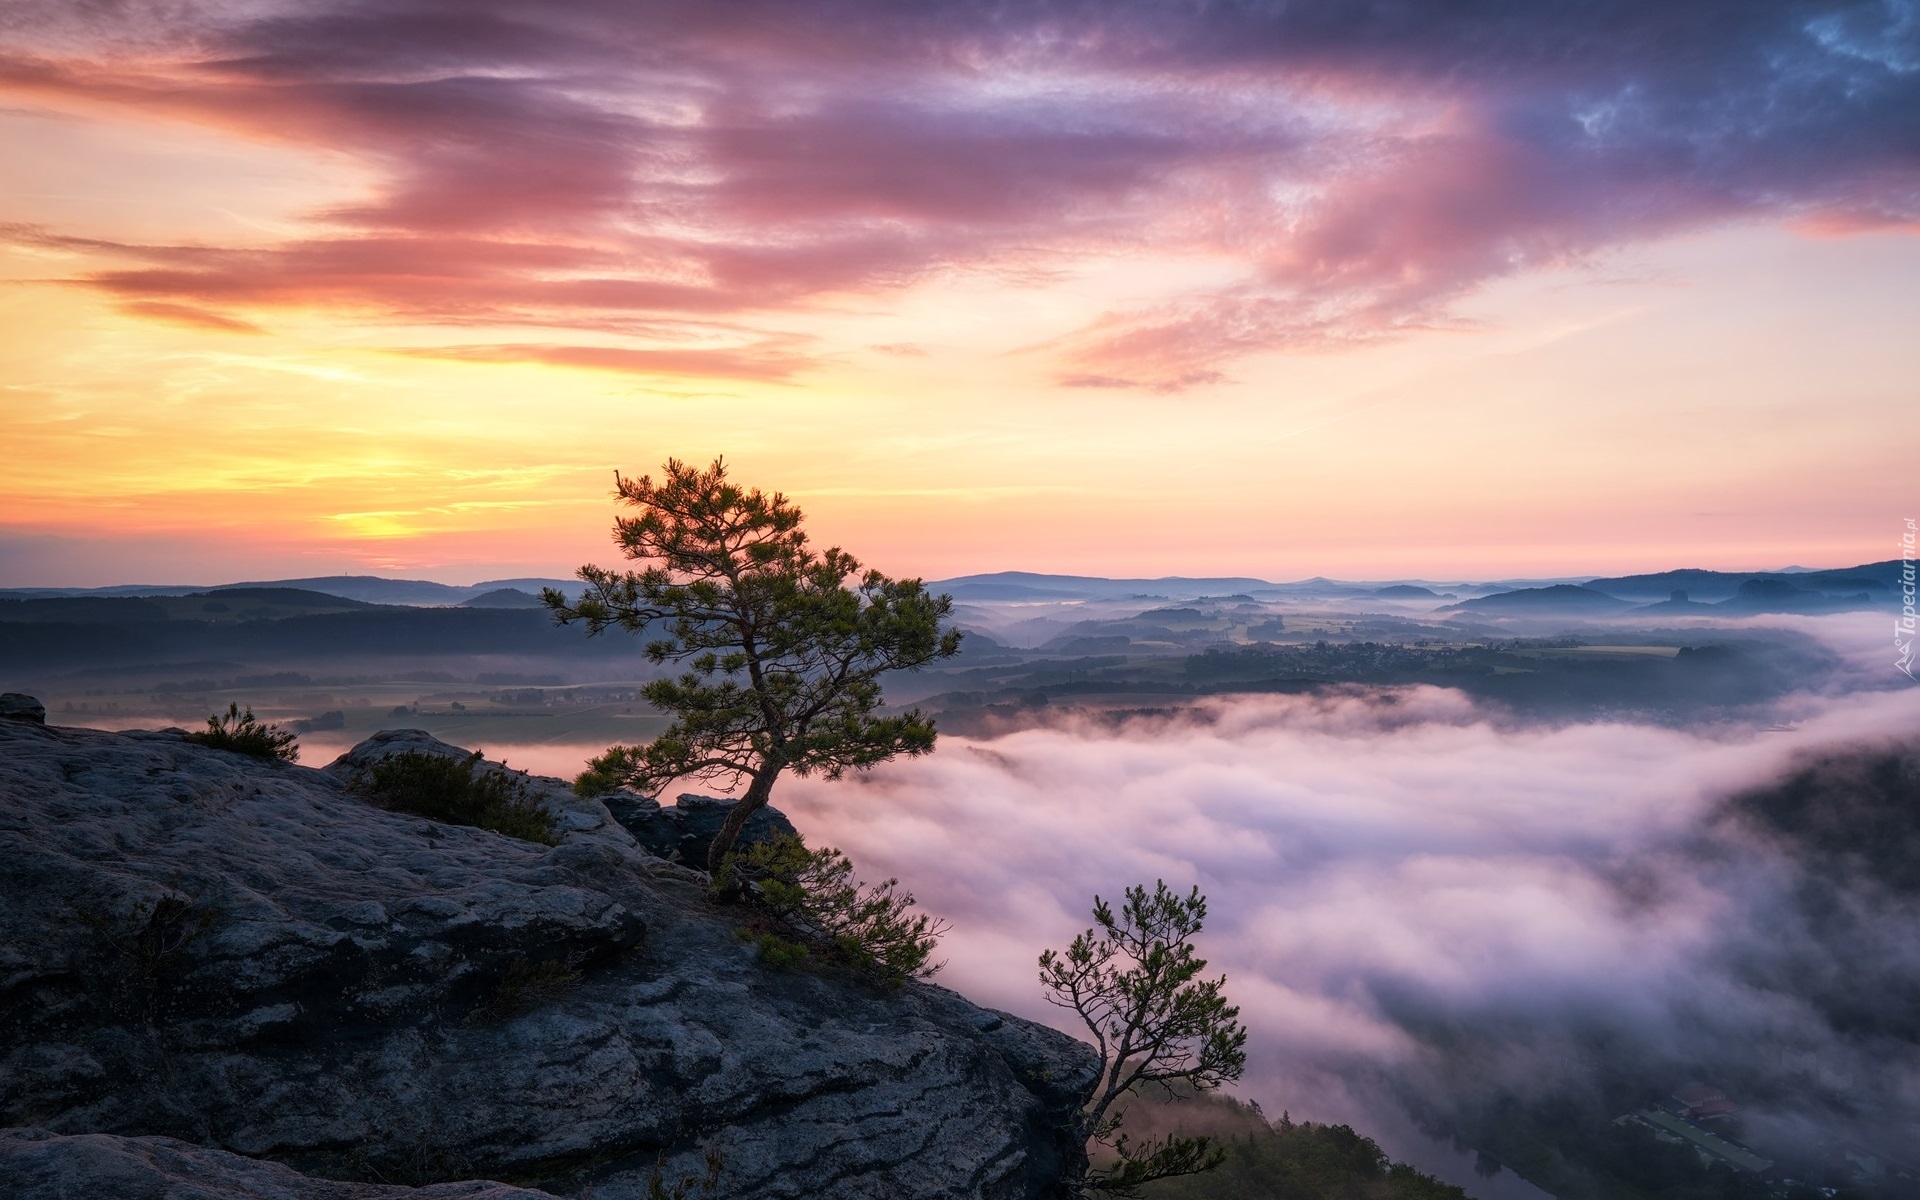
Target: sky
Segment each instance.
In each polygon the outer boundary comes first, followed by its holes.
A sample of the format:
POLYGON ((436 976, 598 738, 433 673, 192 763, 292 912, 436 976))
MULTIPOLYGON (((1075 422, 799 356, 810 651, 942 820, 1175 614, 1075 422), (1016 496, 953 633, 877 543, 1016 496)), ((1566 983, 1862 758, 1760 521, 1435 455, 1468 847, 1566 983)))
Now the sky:
POLYGON ((612 476, 725 455, 737 479, 794 497, 815 536, 894 574, 936 578, 981 571, 1455 579, 1844 565, 1889 558, 1912 510, 1910 409, 1920 318, 1920 12, 1912 2, 1472 3, 745 0, 736 3, 11 0, 0 32, 0 587, 202 582, 355 572, 472 582, 611 561, 612 476))

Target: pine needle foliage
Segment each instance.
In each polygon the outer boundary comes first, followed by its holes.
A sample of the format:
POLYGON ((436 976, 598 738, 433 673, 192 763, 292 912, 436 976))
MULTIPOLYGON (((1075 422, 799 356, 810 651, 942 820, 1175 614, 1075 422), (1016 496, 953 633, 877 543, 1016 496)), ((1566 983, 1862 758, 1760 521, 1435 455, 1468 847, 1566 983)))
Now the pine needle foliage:
POLYGON ((243 711, 235 701, 224 714, 213 714, 208 717, 206 730, 187 734, 185 740, 216 749, 227 750, 259 758, 290 762, 298 761, 299 750, 294 733, 280 726, 257 721, 250 707, 243 711))
POLYGON ((1048 1002, 1075 1012, 1091 1032, 1104 1064, 1099 1084, 1079 1123, 1089 1143, 1107 1148, 1109 1161, 1066 1181, 1073 1193, 1134 1197, 1151 1181, 1210 1170, 1224 1161, 1224 1151, 1208 1137, 1173 1134, 1136 1143, 1120 1130, 1123 1113, 1114 1106, 1122 1097, 1153 1084, 1168 1092, 1176 1086, 1202 1093, 1238 1078, 1244 1069, 1246 1032, 1223 994, 1225 978, 1203 979, 1206 963, 1191 944, 1206 920, 1206 901, 1196 887, 1184 898, 1159 881, 1151 895, 1142 886, 1128 887, 1119 913, 1097 895, 1093 907, 1094 926, 1078 936, 1064 953, 1048 950, 1039 957, 1040 977, 1048 1002))
POLYGON ((797 835, 783 835, 728 856, 713 883, 717 892, 746 894, 771 928, 750 931, 770 965, 791 966, 815 952, 894 988, 913 978, 928 978, 945 965, 930 958, 947 926, 928 914, 911 912, 916 902, 911 893, 899 891, 897 878, 870 886, 854 879, 852 864, 838 848, 809 849, 797 835))
POLYGON ((951 611, 951 597, 930 595, 919 580, 891 580, 838 548, 815 551, 801 528, 803 514, 783 496, 733 485, 720 458, 703 470, 669 458, 660 479, 616 477, 617 496, 638 514, 616 518, 615 540, 624 556, 646 565, 636 572, 582 566, 577 576, 588 585, 577 603, 555 589, 543 589, 543 599, 560 624, 584 623, 590 636, 612 629, 652 636, 645 649, 652 662, 685 664, 683 674, 647 683, 642 694, 673 721, 646 745, 615 745, 593 761, 574 786, 588 796, 623 786, 657 797, 673 780, 688 778, 749 785, 710 847, 708 864, 715 872, 782 772, 835 778, 904 755, 929 753, 936 737, 932 719, 917 710, 879 716, 884 673, 915 669, 958 652, 960 634, 940 627, 951 611))
POLYGON ((543 845, 559 845, 559 819, 538 800, 528 794, 524 782, 505 773, 477 771, 483 757, 477 750, 463 759, 411 750, 383 757, 373 764, 363 784, 370 799, 381 807, 447 823, 479 828, 543 845))

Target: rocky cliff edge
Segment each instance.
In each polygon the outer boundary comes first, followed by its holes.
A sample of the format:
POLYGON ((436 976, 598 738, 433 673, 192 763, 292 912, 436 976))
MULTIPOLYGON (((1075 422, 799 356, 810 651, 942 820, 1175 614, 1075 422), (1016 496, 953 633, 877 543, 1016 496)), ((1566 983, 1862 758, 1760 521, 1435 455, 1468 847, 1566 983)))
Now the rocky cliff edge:
POLYGON ((734 934, 738 913, 710 902, 702 876, 649 852, 603 803, 536 776, 526 786, 561 819, 561 844, 549 847, 378 809, 350 786, 373 758, 406 750, 464 755, 418 730, 380 733, 322 771, 200 747, 174 731, 110 733, 5 718, 0 732, 0 1127, 0 1190, 14 1197, 193 1197, 337 1200, 408 1195, 499 1200, 545 1193, 609 1200, 644 1197, 656 1169, 668 1183, 705 1176, 711 1151, 722 1166, 717 1196, 1032 1199, 1055 1195, 1072 1116, 1098 1071, 1093 1051, 1068 1037, 922 983, 892 991, 831 973, 768 970, 734 934))

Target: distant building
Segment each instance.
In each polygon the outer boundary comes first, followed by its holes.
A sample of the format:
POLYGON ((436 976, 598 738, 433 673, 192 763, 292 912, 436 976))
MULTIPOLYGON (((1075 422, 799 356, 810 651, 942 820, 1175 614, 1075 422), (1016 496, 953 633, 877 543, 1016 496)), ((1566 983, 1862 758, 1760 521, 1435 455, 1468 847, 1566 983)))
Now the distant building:
POLYGON ((1670 1107, 1678 1114, 1692 1120, 1731 1120, 1739 1114, 1739 1106, 1720 1089, 1704 1084, 1690 1084, 1675 1090, 1670 1099, 1670 1107))
POLYGON ((1774 1167, 1774 1162, 1737 1143, 1671 1112, 1656 1108, 1649 1108, 1639 1113, 1617 1118, 1616 1124, 1638 1124, 1652 1131, 1657 1137, 1690 1145, 1705 1162, 1718 1161, 1739 1171, 1767 1178, 1774 1167))

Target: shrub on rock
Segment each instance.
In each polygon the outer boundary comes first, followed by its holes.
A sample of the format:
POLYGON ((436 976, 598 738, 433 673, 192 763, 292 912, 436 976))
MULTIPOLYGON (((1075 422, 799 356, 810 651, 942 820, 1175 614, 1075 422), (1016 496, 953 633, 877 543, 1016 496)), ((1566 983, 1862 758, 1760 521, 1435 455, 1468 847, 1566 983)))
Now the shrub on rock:
POLYGON ((559 820, 514 777, 498 772, 476 772, 482 757, 478 750, 463 759, 416 751, 408 751, 383 757, 372 765, 363 785, 370 799, 381 807, 447 823, 474 827, 545 845, 559 845, 559 820))
POLYGON ((275 724, 259 722, 249 708, 243 712, 237 703, 230 703, 227 713, 209 715, 206 731, 186 734, 186 740, 212 748, 226 750, 261 758, 293 762, 298 760, 299 750, 294 733, 275 724))
POLYGON ((934 974, 943 964, 929 961, 946 924, 928 915, 910 913, 916 901, 910 893, 899 892, 897 878, 870 886, 854 880, 852 863, 837 849, 810 850, 797 835, 782 835, 729 856, 714 880, 714 889, 723 895, 744 889, 762 918, 762 929, 748 928, 767 962, 790 966, 814 951, 892 986, 934 974))

